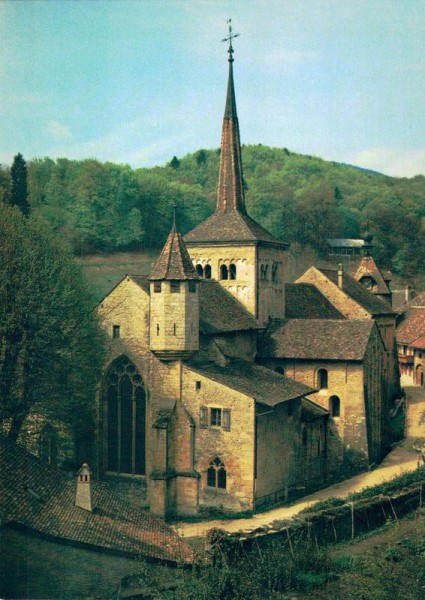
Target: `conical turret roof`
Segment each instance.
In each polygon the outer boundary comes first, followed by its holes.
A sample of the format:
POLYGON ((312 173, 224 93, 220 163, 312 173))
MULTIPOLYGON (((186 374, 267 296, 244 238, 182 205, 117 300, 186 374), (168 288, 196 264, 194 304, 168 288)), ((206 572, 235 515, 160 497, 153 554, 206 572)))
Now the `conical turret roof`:
POLYGON ((173 226, 160 255, 155 264, 149 278, 151 280, 198 280, 199 278, 194 267, 181 234, 176 230, 175 219, 173 226))

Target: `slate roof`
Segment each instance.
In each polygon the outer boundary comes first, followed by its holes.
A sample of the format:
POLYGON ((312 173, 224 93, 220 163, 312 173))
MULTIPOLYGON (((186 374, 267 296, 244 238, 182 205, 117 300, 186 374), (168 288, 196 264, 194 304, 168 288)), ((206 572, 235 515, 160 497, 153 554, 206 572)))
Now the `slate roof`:
POLYGON ((259 346, 259 353, 261 357, 292 358, 314 360, 343 360, 362 361, 365 353, 372 329, 375 325, 373 320, 342 320, 320 319, 288 319, 283 321, 275 321, 270 324, 261 338, 259 346))
POLYGON ((301 402, 301 420, 305 422, 311 422, 320 418, 326 417, 329 413, 329 411, 317 404, 305 398, 303 398, 301 402))
POLYGON ((283 402, 315 392, 313 388, 281 375, 267 368, 240 360, 229 361, 225 366, 220 366, 215 363, 207 363, 199 364, 194 360, 187 365, 190 369, 201 374, 210 379, 253 398, 258 402, 270 406, 275 406, 283 402))
POLYGON ((396 334, 397 342, 403 344, 412 345, 414 341, 425 334, 425 307, 419 307, 417 308, 411 308, 406 315, 404 321, 398 326, 396 334))
POLYGON ((216 210, 212 215, 184 236, 184 240, 186 244, 191 245, 206 243, 225 243, 229 242, 234 243, 264 243, 278 245, 284 247, 288 247, 289 243, 280 241, 271 234, 259 224, 247 215, 235 210, 224 212, 216 210))
MULTIPOLYGON (((393 314, 391 307, 385 302, 369 291, 352 277, 344 272, 343 275, 343 285, 342 290, 373 316, 384 314, 393 314)), ((336 285, 338 285, 338 273, 336 270, 320 269, 318 270, 336 285)))
POLYGON ((151 280, 197 280, 199 279, 180 232, 178 233, 174 226, 166 241, 161 253, 154 266, 149 278, 151 280))
POLYGON ((217 282, 213 280, 201 280, 199 288, 200 302, 200 330, 205 334, 223 333, 237 331, 258 329, 260 326, 256 320, 248 310, 217 282))
POLYGON ((285 284, 285 315, 287 318, 310 319, 344 319, 344 317, 313 284, 301 283, 285 284))
MULTIPOLYGON (((208 280, 200 279, 199 284, 200 312, 200 328, 201 332, 207 335, 259 329, 260 325, 247 309, 239 302, 215 280, 208 280)), ((130 275, 131 279, 136 283, 149 295, 149 281, 147 278, 135 275, 130 275)))
POLYGON ((374 289, 374 293, 385 294, 391 294, 390 290, 386 282, 391 280, 391 274, 386 271, 385 277, 376 264, 372 256, 363 256, 355 274, 354 275, 354 279, 360 282, 363 277, 368 276, 372 277, 376 284, 376 292, 374 289))
POLYGON ((96 510, 91 512, 75 506, 76 490, 76 478, 71 478, 43 462, 19 446, 0 436, 0 512, 1 520, 8 524, 16 524, 50 537, 100 550, 131 556, 141 555, 147 557, 175 563, 192 559, 192 551, 165 522, 145 511, 134 508, 115 493, 113 485, 103 482, 92 482, 93 504, 96 510))

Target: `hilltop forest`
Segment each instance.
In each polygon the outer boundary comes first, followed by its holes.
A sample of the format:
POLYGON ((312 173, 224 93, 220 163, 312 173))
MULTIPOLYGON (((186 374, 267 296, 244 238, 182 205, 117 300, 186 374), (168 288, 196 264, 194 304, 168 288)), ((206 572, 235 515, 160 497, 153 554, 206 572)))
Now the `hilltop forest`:
MULTIPOLYGON (((250 215, 280 239, 312 248, 320 255, 326 254, 326 238, 331 237, 359 238, 367 231, 374 235, 374 256, 381 266, 392 270, 407 282, 425 278, 425 177, 421 175, 411 178, 393 178, 374 172, 309 156, 295 154, 286 149, 256 146, 242 146, 247 208, 250 215)), ((62 158, 55 161, 49 158, 31 160, 28 165, 28 188, 31 213, 68 243, 76 255, 157 248, 162 245, 171 225, 173 204, 178 205, 178 225, 184 234, 214 211, 219 167, 219 150, 201 150, 180 159, 174 157, 166 166, 147 169, 133 169, 126 165, 99 162, 93 159, 78 161, 62 158)), ((0 199, 8 201, 11 191, 10 171, 4 166, 0 171, 0 199)))

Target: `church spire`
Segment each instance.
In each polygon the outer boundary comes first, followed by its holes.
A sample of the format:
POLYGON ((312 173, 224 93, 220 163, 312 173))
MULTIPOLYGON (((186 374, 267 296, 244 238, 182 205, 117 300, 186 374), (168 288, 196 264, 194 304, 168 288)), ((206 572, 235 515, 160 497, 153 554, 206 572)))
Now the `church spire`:
POLYGON ((232 32, 231 19, 229 19, 229 36, 222 41, 229 42, 228 54, 229 70, 228 83, 226 101, 222 130, 220 164, 217 203, 217 211, 226 212, 235 211, 246 214, 241 153, 241 148, 238 119, 237 115, 233 73, 234 52, 232 42, 232 40, 239 35, 232 32))

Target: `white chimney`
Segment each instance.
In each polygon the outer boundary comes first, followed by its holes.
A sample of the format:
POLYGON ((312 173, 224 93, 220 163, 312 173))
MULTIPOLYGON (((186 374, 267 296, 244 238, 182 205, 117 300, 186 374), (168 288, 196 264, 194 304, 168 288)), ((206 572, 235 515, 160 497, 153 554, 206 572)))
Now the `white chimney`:
POLYGON ((90 468, 85 462, 80 469, 77 474, 77 482, 76 499, 75 504, 79 507, 89 511, 93 511, 92 503, 91 482, 91 478, 92 474, 90 468))
POLYGON ((406 303, 410 301, 412 298, 412 294, 411 287, 407 285, 405 288, 405 301, 406 303))
POLYGON ((343 287, 343 265, 340 263, 338 266, 338 276, 337 283, 338 281, 338 286, 341 290, 343 287))

